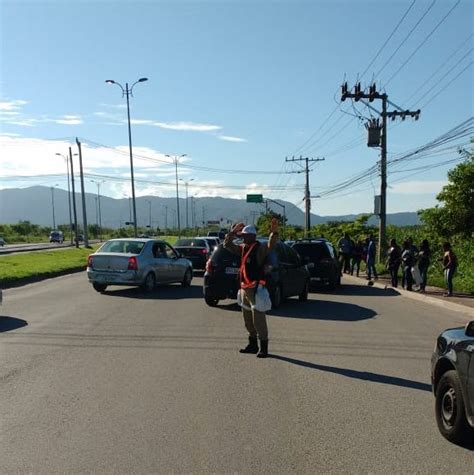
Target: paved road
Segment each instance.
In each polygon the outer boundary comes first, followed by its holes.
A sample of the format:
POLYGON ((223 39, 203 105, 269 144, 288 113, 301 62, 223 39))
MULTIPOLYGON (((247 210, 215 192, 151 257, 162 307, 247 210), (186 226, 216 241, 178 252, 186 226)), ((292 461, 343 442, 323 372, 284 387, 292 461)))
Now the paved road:
POLYGON ((292 299, 269 317, 271 358, 263 360, 236 352, 245 339, 240 315, 232 304, 208 309, 201 298, 201 277, 188 290, 177 286, 163 287, 150 297, 134 289, 113 289, 103 296, 92 290, 81 273, 5 291, 0 327, 0 399, 2 414, 0 428, 0 473, 37 472, 180 473, 184 472, 299 473, 473 473, 474 452, 446 442, 438 433, 433 416, 434 399, 430 392, 430 358, 436 335, 446 327, 463 324, 467 317, 365 286, 346 285, 341 295, 313 294, 306 304, 292 299))

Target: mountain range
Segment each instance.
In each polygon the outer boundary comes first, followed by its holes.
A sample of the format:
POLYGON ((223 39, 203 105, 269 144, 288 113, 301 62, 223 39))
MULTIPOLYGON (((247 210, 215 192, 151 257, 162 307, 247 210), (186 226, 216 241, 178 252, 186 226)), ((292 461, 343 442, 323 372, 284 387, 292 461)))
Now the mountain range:
MULTIPOLYGON (((61 189, 42 186, 35 186, 27 188, 9 188, 0 190, 0 223, 13 224, 23 220, 45 226, 59 225, 69 223, 69 207, 68 192, 61 189)), ((201 227, 203 222, 213 222, 225 227, 230 223, 238 221, 251 222, 265 209, 265 204, 248 203, 244 200, 216 197, 201 197, 187 199, 188 208, 186 213, 186 199, 180 198, 179 202, 181 227, 196 225, 201 227)), ((99 200, 97 194, 85 193, 85 199, 88 225, 97 223, 100 214, 102 227, 119 228, 132 220, 131 198, 116 199, 101 195, 99 200)), ((138 226, 148 226, 151 222, 152 228, 177 227, 177 198, 149 196, 136 197, 137 218, 138 226)), ((283 205, 289 224, 304 225, 304 211, 293 204, 282 200, 276 200, 279 205, 268 201, 268 208, 283 215, 283 205)), ((401 212, 387 215, 387 223, 401 226, 420 224, 417 212, 401 212)), ((311 224, 326 223, 330 221, 350 221, 356 218, 357 214, 337 216, 319 216, 311 213, 311 224)), ((83 224, 82 206, 82 195, 76 192, 76 206, 78 223, 83 224)), ((378 224, 378 218, 372 215, 368 224, 378 224)))

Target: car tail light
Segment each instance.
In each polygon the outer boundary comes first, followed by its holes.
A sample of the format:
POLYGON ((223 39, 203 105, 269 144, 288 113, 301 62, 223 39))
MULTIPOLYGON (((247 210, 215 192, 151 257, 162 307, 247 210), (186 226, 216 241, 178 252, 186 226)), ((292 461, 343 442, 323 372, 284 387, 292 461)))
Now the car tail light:
POLYGON ((93 256, 91 255, 88 256, 87 265, 90 268, 94 267, 93 266, 93 256))
POLYGON ((201 252, 202 254, 206 254, 209 252, 205 249, 202 249, 201 252))
POLYGON ((128 258, 128 270, 137 270, 138 268, 137 258, 133 256, 128 258))
POLYGON ((210 274, 213 273, 214 269, 214 265, 211 258, 206 263, 205 271, 210 274))

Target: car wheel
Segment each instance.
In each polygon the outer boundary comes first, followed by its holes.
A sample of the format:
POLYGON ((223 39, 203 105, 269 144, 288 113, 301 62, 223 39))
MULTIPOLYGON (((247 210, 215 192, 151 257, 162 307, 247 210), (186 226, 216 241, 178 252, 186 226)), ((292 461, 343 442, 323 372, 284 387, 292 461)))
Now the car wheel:
POLYGON ((306 281, 304 288, 302 292, 299 296, 299 300, 302 301, 307 301, 309 292, 309 281, 306 281))
POLYGON ((276 286, 274 291, 272 295, 271 296, 272 306, 273 308, 277 308, 281 305, 282 301, 282 293, 281 288, 280 286, 276 286))
POLYGON ((206 304, 212 307, 216 307, 219 301, 218 299, 213 297, 205 296, 205 300, 206 304))
POLYGON ((96 291, 101 293, 105 291, 107 287, 107 285, 106 284, 96 283, 92 283, 93 287, 96 291))
POLYGON ((187 269, 184 276, 182 283, 181 283, 183 287, 188 287, 192 284, 191 283, 193 276, 192 271, 189 269, 187 269))
POLYGON ((455 370, 450 370, 443 375, 439 382, 436 393, 436 418, 438 427, 442 435, 451 442, 462 443, 469 439, 474 432, 472 428, 470 428, 466 419, 465 406, 461 389, 459 378, 455 370))
POLYGON ((152 292, 155 288, 156 284, 156 280, 155 275, 151 272, 149 272, 146 276, 144 281, 141 287, 146 292, 152 292))

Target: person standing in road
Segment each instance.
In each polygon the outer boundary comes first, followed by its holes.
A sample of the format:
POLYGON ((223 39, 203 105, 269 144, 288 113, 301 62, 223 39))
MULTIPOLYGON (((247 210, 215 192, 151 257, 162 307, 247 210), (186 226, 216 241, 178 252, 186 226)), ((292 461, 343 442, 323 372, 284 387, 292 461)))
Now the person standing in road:
POLYGON ((367 251, 367 261, 366 259, 367 267, 367 279, 371 282, 372 272, 375 279, 379 279, 377 273, 375 266, 376 252, 376 244, 373 235, 371 233, 367 239, 368 240, 367 251))
POLYGON ((401 252, 399 247, 397 244, 395 239, 391 239, 390 243, 390 247, 388 253, 387 263, 387 267, 390 273, 391 279, 391 283, 392 287, 397 288, 398 286, 398 271, 400 266, 401 260, 401 252))
POLYGON ((450 298, 453 294, 453 278, 456 271, 457 265, 457 260, 456 256, 452 250, 450 242, 445 242, 443 245, 444 256, 443 254, 442 262, 445 280, 448 292, 443 295, 450 298))
POLYGON ((422 281, 420 285, 420 292, 425 294, 426 289, 428 269, 430 264, 431 253, 428 240, 424 239, 421 244, 420 248, 418 252, 418 266, 420 273, 422 281))
POLYGON ((352 276, 354 272, 355 269, 356 271, 356 276, 359 277, 360 265, 360 263, 363 257, 364 249, 364 245, 362 240, 359 240, 355 245, 352 252, 351 268, 350 272, 352 276))
POLYGON ((405 240, 403 246, 403 251, 401 256, 402 264, 402 288, 412 292, 413 279, 412 272, 412 268, 415 262, 415 257, 412 249, 412 245, 410 244, 409 240, 405 240))
POLYGON ((255 309, 255 299, 257 286, 263 283, 263 269, 266 257, 275 246, 278 240, 278 220, 274 217, 271 222, 269 239, 267 244, 263 244, 256 240, 256 226, 239 223, 234 225, 224 239, 224 247, 230 251, 241 256, 240 275, 240 291, 242 295, 242 310, 245 326, 249 335, 249 344, 240 350, 241 353, 257 354, 260 359, 268 356, 268 331, 266 319, 266 314, 255 309), (244 242, 239 246, 233 242, 236 236, 241 236, 244 242), (260 350, 258 343, 260 339, 260 350))
POLYGON ((351 241, 348 233, 344 233, 343 237, 338 241, 339 258, 340 264, 341 272, 348 273, 350 272, 350 259, 352 250, 351 241))

